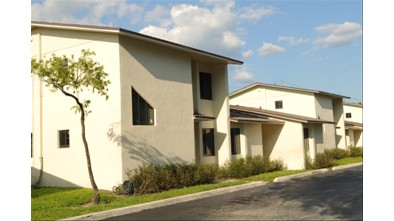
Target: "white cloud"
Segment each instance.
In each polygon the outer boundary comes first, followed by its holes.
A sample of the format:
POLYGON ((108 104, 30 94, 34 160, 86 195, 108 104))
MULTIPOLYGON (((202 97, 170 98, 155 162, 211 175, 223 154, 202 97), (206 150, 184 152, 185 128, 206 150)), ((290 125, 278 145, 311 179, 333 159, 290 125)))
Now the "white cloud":
POLYGON ((291 45, 296 45, 303 44, 309 42, 309 39, 298 38, 298 39, 294 37, 290 36, 284 37, 285 36, 281 36, 279 37, 278 38, 278 42, 285 42, 291 45))
POLYGON ((236 24, 237 19, 236 14, 233 10, 234 5, 234 1, 218 1, 206 0, 201 2, 205 5, 200 6, 189 4, 180 4, 172 6, 170 13, 171 25, 167 28, 150 25, 140 30, 140 33, 153 36, 186 45, 199 48, 221 54, 232 54, 239 53, 240 48, 246 43, 241 38, 238 30, 236 24))
POLYGON ((171 20, 169 18, 170 13, 169 9, 165 7, 160 5, 156 5, 154 9, 150 11, 147 12, 145 16, 145 21, 148 22, 157 22, 162 27, 167 27, 171 24, 171 20))
POLYGON ((362 34, 362 28, 360 24, 351 22, 345 22, 342 24, 328 24, 316 27, 315 31, 322 34, 323 36, 316 39, 314 42, 315 45, 325 48, 334 47, 345 45, 353 42, 357 40, 362 34))
POLYGON ((254 54, 255 53, 251 50, 248 50, 244 52, 243 51, 242 56, 244 58, 248 58, 254 54))
POLYGON ((98 25, 104 25, 102 21, 103 17, 109 15, 115 15, 118 17, 129 17, 131 22, 137 22, 141 16, 144 9, 142 7, 135 4, 130 4, 125 1, 127 0, 115 0, 109 1, 105 0, 91 1, 93 0, 81 1, 67 1, 47 0, 42 1, 44 2, 31 4, 31 19, 34 21, 42 21, 53 22, 72 23, 98 25))
POLYGON ((237 72, 236 72, 233 78, 234 78, 234 80, 245 83, 246 82, 250 82, 254 81, 254 76, 249 72, 245 70, 241 70, 237 72))
POLYGON ((271 6, 265 6, 257 7, 252 5, 252 6, 245 7, 241 9, 239 16, 240 19, 252 21, 256 22, 257 21, 264 17, 268 16, 273 15, 276 13, 275 9, 271 6))
POLYGON ((275 45, 271 43, 268 43, 264 42, 262 46, 258 49, 258 51, 261 56, 265 56, 276 55, 283 54, 285 51, 285 49, 279 46, 275 45))

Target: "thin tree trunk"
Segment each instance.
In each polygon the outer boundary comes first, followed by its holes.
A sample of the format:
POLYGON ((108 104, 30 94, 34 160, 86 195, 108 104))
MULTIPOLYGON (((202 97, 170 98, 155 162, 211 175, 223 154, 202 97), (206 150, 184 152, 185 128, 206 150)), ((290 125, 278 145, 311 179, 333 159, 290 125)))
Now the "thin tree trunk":
POLYGON ((84 144, 88 170, 90 182, 93 189, 92 205, 93 204, 99 204, 100 200, 100 196, 98 188, 95 182, 93 173, 91 165, 90 155, 85 133, 85 113, 83 105, 76 96, 73 95, 67 92, 62 88, 58 88, 67 96, 72 97, 80 108, 81 114, 81 120, 80 118, 82 133, 82 139, 84 144))
POLYGON ((85 131, 85 115, 84 110, 82 106, 80 106, 81 108, 81 119, 82 137, 85 149, 86 156, 88 169, 89 176, 91 185, 92 185, 93 191, 92 204, 99 204, 100 200, 100 195, 98 189, 98 188, 95 182, 91 165, 90 155, 88 145, 86 138, 85 131))

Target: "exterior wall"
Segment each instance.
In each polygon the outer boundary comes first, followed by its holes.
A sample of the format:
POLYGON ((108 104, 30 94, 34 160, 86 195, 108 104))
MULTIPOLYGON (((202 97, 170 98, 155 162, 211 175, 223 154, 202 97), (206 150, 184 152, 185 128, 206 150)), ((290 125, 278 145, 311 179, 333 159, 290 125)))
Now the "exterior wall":
MULTIPOLYGON (((47 59, 52 53, 69 56, 73 53, 77 59, 82 49, 93 49, 96 53, 94 60, 104 65, 104 69, 112 83, 108 86, 109 94, 109 100, 91 92, 80 94, 80 98, 91 99, 90 109, 92 113, 86 118, 86 135, 89 146, 93 172, 98 188, 110 190, 115 185, 122 181, 121 166, 121 150, 111 142, 107 134, 112 124, 120 121, 120 109, 119 90, 120 86, 119 73, 119 56, 118 37, 115 35, 83 32, 43 29, 34 28, 32 32, 32 45, 31 52, 32 58, 38 58, 47 59)), ((52 93, 42 83, 42 93, 40 93, 40 83, 36 78, 33 82, 33 120, 32 124, 33 140, 32 175, 32 184, 37 180, 40 168, 40 157, 43 157, 43 169, 42 186, 74 186, 91 187, 87 169, 85 153, 81 135, 80 115, 69 109, 76 104, 74 100, 65 96, 60 92, 52 93), (68 129, 70 133, 70 148, 58 148, 58 130, 68 129)))
MULTIPOLYGON (((334 122, 333 102, 331 97, 325 96, 317 95, 315 96, 315 100, 316 116, 313 116, 321 120, 325 120, 334 122)), ((336 125, 334 124, 324 124, 323 127, 323 132, 324 148, 329 149, 334 148, 337 146, 336 139, 336 128, 335 130, 336 125)))
MULTIPOLYGON (((242 158, 240 157, 263 155, 262 133, 261 128, 262 130, 262 128, 261 124, 251 123, 237 123, 231 122, 231 128, 240 128, 240 133, 241 153, 237 155, 232 155, 232 158, 242 158)), ((231 147, 230 145, 230 149, 231 151, 231 147)))
POLYGON ((281 112, 304 116, 311 117, 316 117, 315 102, 314 95, 310 93, 298 92, 296 93, 288 90, 275 88, 263 87, 254 87, 249 90, 239 94, 231 97, 230 104, 233 105, 238 105, 259 108, 281 112), (283 103, 283 109, 275 109, 275 101, 279 101, 280 99, 283 103), (304 108, 309 107, 311 108, 304 108))
POLYGON ((289 169, 304 169, 304 154, 303 131, 303 127, 301 123, 287 122, 283 125, 262 125, 263 149, 263 156, 271 157, 269 159, 282 159, 289 169))
POLYGON ((344 114, 349 113, 351 113, 351 118, 345 118, 345 120, 359 123, 363 123, 362 118, 363 120, 363 107, 360 105, 343 104, 343 106, 344 114))
POLYGON ((127 38, 121 37, 120 40, 121 47, 120 51, 121 89, 121 116, 122 114, 121 127, 120 144, 122 151, 123 171, 124 177, 129 169, 133 169, 144 163, 153 163, 160 164, 195 161, 195 152, 193 112, 192 67, 191 59, 184 55, 162 47, 152 45, 127 38), (132 86, 155 110, 155 125, 133 125, 132 120, 132 109, 131 90, 132 86))
POLYGON ((346 137, 346 133, 344 117, 343 104, 342 99, 333 99, 333 108, 334 118, 334 122, 336 122, 336 147, 343 149, 345 149, 347 148, 346 137))

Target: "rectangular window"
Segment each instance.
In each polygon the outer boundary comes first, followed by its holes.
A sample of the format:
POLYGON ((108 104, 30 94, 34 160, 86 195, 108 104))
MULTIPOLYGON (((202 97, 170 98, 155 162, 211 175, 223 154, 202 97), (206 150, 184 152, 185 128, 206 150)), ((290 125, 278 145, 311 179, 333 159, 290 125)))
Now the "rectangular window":
POLYGON ((283 101, 275 101, 275 109, 283 109, 283 101))
POLYGON ((346 118, 351 118, 351 116, 352 118, 351 113, 346 113, 346 118))
POLYGON ((199 76, 200 84, 200 98, 203 99, 208 100, 212 100, 212 89, 211 78, 211 74, 207 73, 200 72, 199 76))
POLYGON ((132 107, 133 125, 154 125, 154 109, 132 88, 132 107))
POLYGON ((60 130, 59 132, 58 130, 59 143, 59 147, 62 148, 68 148, 69 146, 69 140, 70 142, 69 134, 69 130, 60 130))
POLYGON ((206 156, 215 156, 214 138, 214 129, 210 128, 211 129, 204 129, 202 130, 203 142, 203 155, 206 156))
POLYGON ((234 155, 239 154, 241 153, 240 148, 240 128, 231 128, 230 133, 231 131, 231 154, 234 155))

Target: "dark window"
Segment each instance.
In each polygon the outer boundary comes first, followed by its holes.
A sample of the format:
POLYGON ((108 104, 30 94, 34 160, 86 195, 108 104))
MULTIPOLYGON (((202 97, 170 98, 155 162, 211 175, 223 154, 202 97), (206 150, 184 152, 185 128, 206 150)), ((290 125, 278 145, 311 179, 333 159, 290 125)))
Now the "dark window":
POLYGON ((132 87, 132 107, 133 125, 154 125, 154 109, 136 92, 132 87))
POLYGON ((351 116, 352 118, 351 113, 346 113, 346 118, 351 118, 351 116))
POLYGON ((275 101, 275 109, 282 109, 283 107, 283 102, 281 101, 275 101))
POLYGON ((240 154, 240 129, 238 128, 231 128, 231 151, 232 155, 239 154, 240 154))
POLYGON ((203 139, 203 155, 206 156, 215 156, 214 139, 214 129, 210 128, 212 129, 203 129, 203 135, 202 133, 203 139))
POLYGON ((211 78, 211 74, 207 73, 200 72, 199 77, 200 75, 200 97, 201 99, 212 100, 212 91, 211 78))
POLYGON ((69 146, 69 140, 70 142, 69 135, 69 130, 60 130, 59 132, 58 130, 59 142, 59 147, 62 148, 68 148, 69 146))
POLYGON ((309 132, 308 128, 303 128, 304 139, 308 139, 309 137, 309 132))

